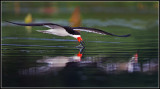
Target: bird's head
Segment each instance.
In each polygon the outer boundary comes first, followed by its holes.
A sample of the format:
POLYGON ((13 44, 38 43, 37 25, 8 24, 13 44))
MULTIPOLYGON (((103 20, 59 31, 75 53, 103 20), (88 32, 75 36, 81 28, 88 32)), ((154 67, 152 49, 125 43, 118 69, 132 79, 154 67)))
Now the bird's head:
POLYGON ((77 37, 78 42, 79 42, 83 41, 81 37, 77 37))
POLYGON ((77 37, 78 42, 79 42, 83 47, 85 43, 84 42, 81 37, 77 37))
POLYGON ((81 45, 84 46, 84 44, 85 44, 80 35, 73 35, 74 39, 75 37, 81 45))

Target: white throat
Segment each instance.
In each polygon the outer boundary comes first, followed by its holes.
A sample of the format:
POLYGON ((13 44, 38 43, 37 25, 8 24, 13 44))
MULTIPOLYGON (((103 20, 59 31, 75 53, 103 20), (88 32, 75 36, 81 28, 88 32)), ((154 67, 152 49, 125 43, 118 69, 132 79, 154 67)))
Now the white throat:
POLYGON ((77 39, 77 37, 82 37, 79 35, 73 35, 71 36, 77 39))

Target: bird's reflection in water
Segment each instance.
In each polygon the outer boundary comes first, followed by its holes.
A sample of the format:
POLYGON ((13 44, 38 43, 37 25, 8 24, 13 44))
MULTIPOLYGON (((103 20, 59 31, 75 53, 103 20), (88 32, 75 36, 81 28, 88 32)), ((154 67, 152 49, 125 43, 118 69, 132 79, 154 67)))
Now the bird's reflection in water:
POLYGON ((140 67, 139 69, 140 66, 138 62, 138 53, 135 53, 131 58, 128 63, 128 72, 140 71, 140 67))
POLYGON ((107 73, 111 74, 115 73, 114 74, 125 72, 131 73, 135 72, 148 73, 150 74, 155 71, 158 71, 158 65, 157 61, 159 60, 155 59, 141 60, 139 60, 138 52, 136 53, 130 58, 129 57, 129 61, 123 62, 111 62, 105 63, 105 65, 101 62, 97 63, 97 67, 98 67, 107 73))
POLYGON ((139 60, 139 57, 138 52, 134 54, 130 59, 127 65, 129 66, 127 67, 128 69, 127 68, 128 72, 132 73, 133 72, 146 72, 144 73, 148 72, 149 74, 153 72, 154 71, 158 71, 158 60, 157 59, 153 59, 139 60))
POLYGON ((147 60, 143 62, 144 61, 138 61, 138 53, 135 53, 128 61, 122 62, 114 62, 116 61, 111 62, 111 60, 106 60, 106 58, 96 57, 95 56, 91 57, 85 57, 83 61, 81 59, 83 55, 84 49, 85 48, 80 48, 78 54, 75 55, 70 57, 62 56, 52 57, 48 57, 35 61, 38 63, 47 63, 47 65, 42 66, 38 67, 34 67, 20 71, 20 74, 27 75, 41 75, 53 72, 56 76, 57 75, 59 71, 64 70, 70 68, 69 70, 71 70, 77 68, 77 69, 81 67, 87 67, 91 66, 93 68, 97 68, 103 71, 108 74, 115 74, 125 72, 131 73, 136 72, 149 72, 156 71, 158 68, 157 60, 147 60), (105 62, 103 61, 104 59, 105 61, 105 62))
POLYGON ((71 62, 72 64, 75 63, 80 62, 82 57, 84 48, 79 48, 79 50, 78 54, 75 55, 70 57, 63 56, 51 57, 46 57, 42 59, 35 61, 38 63, 47 63, 47 65, 42 66, 38 67, 34 67, 27 69, 24 70, 19 72, 20 74, 27 75, 34 75, 39 74, 37 75, 46 74, 48 72, 54 72, 55 76, 58 72, 59 71, 63 69, 63 68, 67 66, 67 64, 71 62))

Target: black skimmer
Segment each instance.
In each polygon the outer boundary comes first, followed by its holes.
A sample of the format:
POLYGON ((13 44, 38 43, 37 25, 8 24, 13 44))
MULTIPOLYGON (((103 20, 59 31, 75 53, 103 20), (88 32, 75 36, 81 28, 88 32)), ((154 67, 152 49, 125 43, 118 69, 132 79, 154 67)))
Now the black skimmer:
POLYGON ((18 23, 7 21, 5 22, 7 22, 18 25, 25 26, 44 26, 50 28, 49 30, 36 30, 39 32, 51 34, 59 36, 70 36, 76 38, 80 44, 84 47, 84 41, 82 39, 79 31, 82 31, 95 33, 104 35, 108 35, 120 37, 126 37, 130 36, 130 34, 126 35, 117 35, 103 31, 98 29, 85 27, 74 27, 64 26, 52 23, 27 23, 29 24, 22 23, 18 23))
POLYGON ((47 65, 32 67, 28 69, 25 69, 21 71, 19 71, 20 74, 25 75, 38 75, 36 74, 40 75, 46 73, 44 74, 51 72, 58 72, 64 68, 70 63, 81 63, 82 60, 81 59, 83 55, 84 49, 85 48, 78 48, 79 50, 78 54, 71 56, 67 57, 69 56, 60 56, 52 57, 46 56, 48 57, 43 57, 43 59, 40 59, 35 62, 38 63, 46 63, 47 65))

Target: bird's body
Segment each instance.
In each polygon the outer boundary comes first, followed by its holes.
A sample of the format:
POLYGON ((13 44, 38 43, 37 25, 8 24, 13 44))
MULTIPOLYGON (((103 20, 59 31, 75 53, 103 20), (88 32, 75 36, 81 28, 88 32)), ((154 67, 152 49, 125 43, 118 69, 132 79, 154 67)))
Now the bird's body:
POLYGON ((126 35, 117 35, 103 31, 98 29, 85 27, 76 27, 62 26, 57 24, 51 23, 33 23, 27 24, 19 23, 11 22, 7 21, 7 22, 18 25, 25 26, 44 26, 49 28, 49 30, 36 30, 39 32, 50 34, 56 35, 59 36, 70 36, 75 38, 80 42, 83 47, 84 47, 84 43, 82 39, 79 31, 82 31, 95 33, 104 35, 108 35, 120 37, 126 37, 130 36, 130 34, 126 35))
POLYGON ((70 36, 72 34, 70 34, 63 28, 56 28, 56 29, 42 30, 36 30, 39 32, 51 34, 59 36, 70 36))

